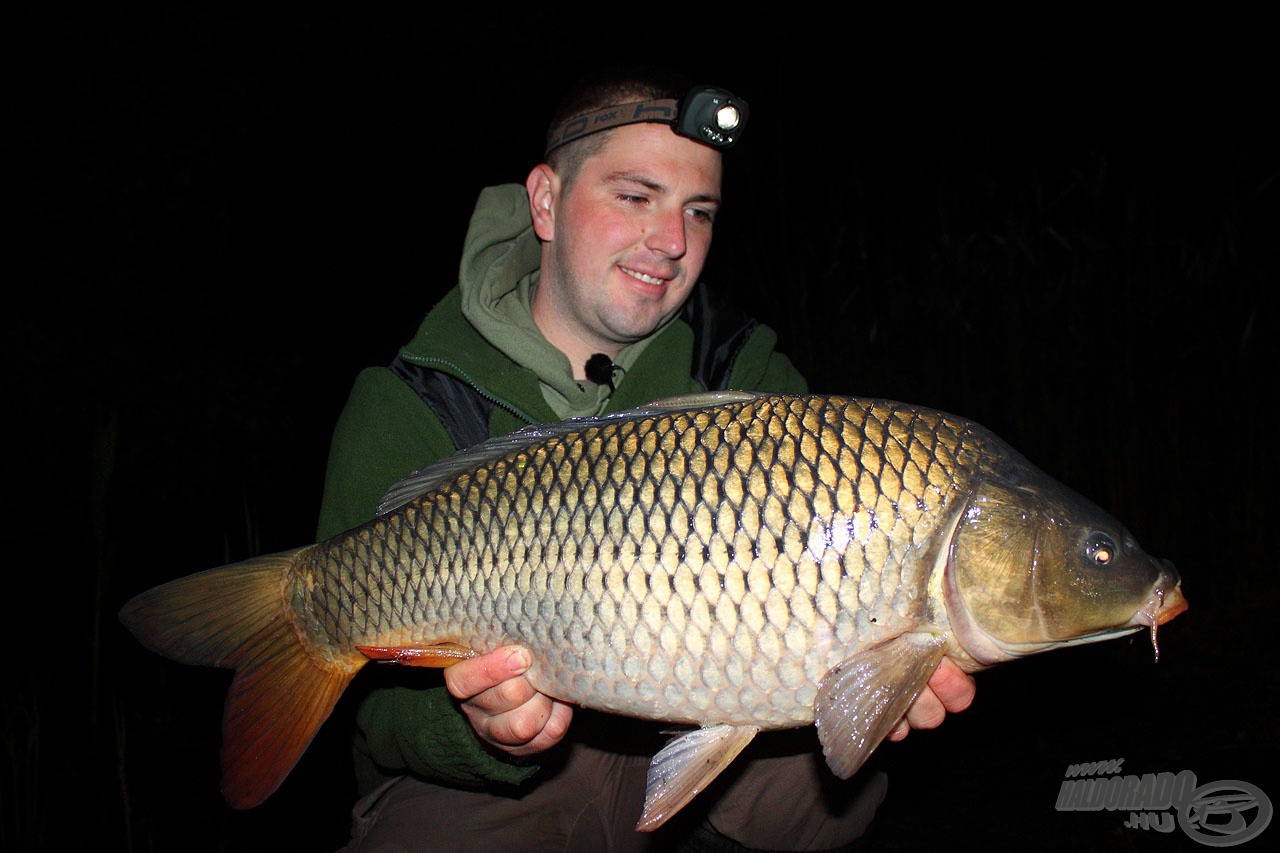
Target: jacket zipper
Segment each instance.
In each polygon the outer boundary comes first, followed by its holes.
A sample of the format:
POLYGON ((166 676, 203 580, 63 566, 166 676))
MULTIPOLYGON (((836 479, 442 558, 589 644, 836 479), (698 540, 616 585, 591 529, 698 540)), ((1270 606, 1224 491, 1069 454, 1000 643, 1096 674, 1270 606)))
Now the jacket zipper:
POLYGON ((509 402, 492 394, 485 389, 463 370, 453 363, 441 358, 410 355, 401 355, 402 359, 416 364, 423 367, 437 369, 441 367, 448 368, 448 372, 465 382, 479 395, 507 411, 528 424, 534 424, 534 419, 509 402))

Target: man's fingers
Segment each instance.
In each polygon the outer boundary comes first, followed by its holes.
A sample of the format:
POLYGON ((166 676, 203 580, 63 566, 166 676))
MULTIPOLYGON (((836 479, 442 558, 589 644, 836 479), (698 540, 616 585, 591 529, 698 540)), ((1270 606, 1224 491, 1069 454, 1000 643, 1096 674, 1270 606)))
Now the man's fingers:
POLYGON ((483 740, 515 756, 533 755, 556 745, 567 733, 572 714, 571 706, 535 692, 530 700, 516 708, 496 715, 488 714, 473 705, 472 701, 464 702, 462 707, 478 736, 483 740))
POLYGON ((926 687, 920 694, 908 710, 906 714, 906 721, 911 729, 930 729, 938 727, 944 720, 946 716, 946 709, 943 703, 931 688, 926 687))
POLYGON ((531 660, 527 650, 511 645, 456 664, 444 670, 446 685, 451 695, 460 700, 462 710, 476 733, 482 740, 515 756, 531 755, 552 747, 565 737, 572 715, 572 707, 537 692, 523 675, 528 670, 531 660))
POLYGON ((495 716, 517 710, 525 706, 532 700, 539 695, 526 678, 517 676, 506 680, 463 701, 464 705, 481 711, 490 716, 495 716))
POLYGON ((942 663, 929 679, 928 685, 947 712, 957 713, 969 707, 976 695, 976 685, 973 678, 948 659, 944 659, 942 663))
POLYGON ((931 729, 940 726, 948 713, 957 713, 966 709, 973 701, 976 691, 974 679, 945 657, 941 664, 930 678, 927 685, 887 737, 891 741, 899 741, 905 738, 912 729, 931 729))
MULTIPOLYGON (((519 647, 511 646, 502 648, 461 662, 445 669, 444 676, 447 688, 454 697, 461 700, 467 700, 523 674, 529 667, 531 661, 528 652, 519 647)), ((508 701, 514 701, 514 696, 508 701)))
POLYGON ((556 701, 536 692, 531 700, 520 707, 508 712, 483 718, 476 731, 482 738, 514 755, 520 756, 540 752, 553 746, 565 736, 572 714, 571 706, 556 701))
MULTIPOLYGON (((477 731, 486 740, 505 747, 522 746, 529 743, 542 731, 551 715, 551 699, 535 692, 527 701, 509 710, 498 713, 485 714, 483 708, 479 709, 482 713, 477 731)), ((466 703, 474 708, 473 703, 466 703)))

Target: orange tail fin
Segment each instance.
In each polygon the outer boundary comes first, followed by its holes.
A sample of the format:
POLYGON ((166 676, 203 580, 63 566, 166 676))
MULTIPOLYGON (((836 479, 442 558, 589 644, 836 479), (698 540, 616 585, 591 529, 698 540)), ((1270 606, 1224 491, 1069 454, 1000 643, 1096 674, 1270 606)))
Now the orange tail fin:
POLYGON ((207 571, 158 586, 133 598, 122 610, 119 618, 146 648, 179 662, 235 669, 224 712, 222 758, 224 796, 237 809, 256 806, 274 792, 296 763, 365 659, 357 653, 349 662, 323 656, 304 645, 285 596, 285 573, 304 548, 207 571))

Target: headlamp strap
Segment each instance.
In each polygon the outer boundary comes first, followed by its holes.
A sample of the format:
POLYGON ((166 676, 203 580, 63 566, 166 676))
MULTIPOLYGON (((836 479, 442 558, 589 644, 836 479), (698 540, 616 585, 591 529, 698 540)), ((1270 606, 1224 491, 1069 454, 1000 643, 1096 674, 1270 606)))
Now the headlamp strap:
POLYGON ((624 125, 644 122, 676 124, 680 102, 675 99, 660 99, 612 106, 570 119, 556 128, 546 149, 546 153, 586 135, 624 125))

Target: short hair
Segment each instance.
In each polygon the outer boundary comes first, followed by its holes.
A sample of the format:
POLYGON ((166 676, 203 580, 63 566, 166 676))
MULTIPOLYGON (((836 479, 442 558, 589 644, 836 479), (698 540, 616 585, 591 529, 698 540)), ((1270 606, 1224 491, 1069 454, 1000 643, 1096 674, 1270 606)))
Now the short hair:
MULTIPOLYGON (((692 84, 685 77, 669 69, 647 66, 627 66, 598 70, 579 80, 566 92, 553 114, 547 133, 547 145, 551 144, 555 130, 571 119, 613 106, 640 101, 683 98, 692 84)), ((617 128, 586 135, 556 148, 546 155, 546 161, 558 175, 566 188, 576 177, 585 161, 600 151, 617 128)))

